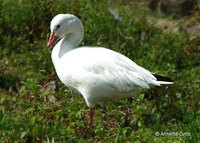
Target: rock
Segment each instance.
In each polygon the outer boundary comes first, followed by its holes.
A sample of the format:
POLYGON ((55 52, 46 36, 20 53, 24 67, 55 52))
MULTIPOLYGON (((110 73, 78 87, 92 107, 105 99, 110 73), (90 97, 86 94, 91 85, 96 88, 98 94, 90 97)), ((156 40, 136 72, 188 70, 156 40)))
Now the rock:
POLYGON ((180 17, 190 14, 191 12, 194 8, 196 1, 194 0, 149 0, 149 1, 148 5, 150 9, 159 11, 165 14, 167 13, 171 14, 175 14, 176 17, 180 17))
POLYGON ((182 27, 179 23, 178 21, 170 21, 165 19, 159 18, 159 19, 151 17, 148 17, 146 18, 147 22, 148 23, 155 26, 156 27, 161 29, 168 30, 174 32, 176 32, 181 31, 182 27))
POLYGON ((52 95, 50 96, 48 96, 49 101, 52 103, 58 102, 57 101, 57 99, 52 95))
POLYGON ((149 0, 148 6, 150 9, 155 11, 157 8, 160 1, 161 0, 149 0))
POLYGON ((191 35, 191 39, 193 38, 200 37, 200 24, 196 21, 192 21, 191 19, 187 19, 187 22, 186 23, 182 23, 182 21, 176 20, 169 20, 161 18, 156 18, 148 16, 147 18, 146 16, 146 22, 151 25, 153 25, 158 28, 161 29, 166 30, 172 32, 186 32, 190 34, 191 35))
POLYGON ((160 10, 164 13, 172 13, 176 15, 178 17, 185 16, 183 15, 188 15, 194 7, 195 1, 196 0, 161 0, 160 5, 160 10))
POLYGON ((194 35, 200 36, 200 24, 198 25, 196 25, 187 29, 187 32, 194 35))
POLYGON ((47 83, 41 88, 41 91, 45 91, 53 93, 57 92, 56 91, 56 82, 55 81, 51 81, 47 83))

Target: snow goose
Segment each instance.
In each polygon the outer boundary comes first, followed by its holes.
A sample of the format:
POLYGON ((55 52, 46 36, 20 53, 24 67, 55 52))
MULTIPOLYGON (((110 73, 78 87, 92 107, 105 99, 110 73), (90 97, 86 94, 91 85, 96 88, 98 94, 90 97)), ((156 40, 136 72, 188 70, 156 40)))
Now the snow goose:
POLYGON ((119 100, 131 96, 133 92, 136 88, 145 88, 149 89, 150 85, 159 86, 162 84, 174 84, 168 77, 163 80, 158 80, 163 78, 162 76, 157 76, 153 74, 149 71, 139 66, 131 60, 125 56, 119 53, 112 50, 101 47, 88 47, 90 46, 78 47, 78 46, 82 39, 84 31, 84 28, 80 19, 73 15, 69 14, 57 14, 52 20, 50 26, 51 34, 47 46, 54 46, 51 57, 57 74, 62 83, 68 87, 73 89, 77 91, 82 94, 87 104, 90 109, 90 113, 88 127, 92 128, 95 106, 98 105, 105 106, 106 103, 110 101, 119 100))

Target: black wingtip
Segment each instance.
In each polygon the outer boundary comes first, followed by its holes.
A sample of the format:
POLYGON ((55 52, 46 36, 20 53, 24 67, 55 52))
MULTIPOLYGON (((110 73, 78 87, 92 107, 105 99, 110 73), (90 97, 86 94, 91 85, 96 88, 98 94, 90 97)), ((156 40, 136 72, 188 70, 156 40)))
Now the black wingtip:
POLYGON ((174 82, 171 78, 168 77, 155 74, 152 74, 156 77, 157 81, 161 81, 174 82))

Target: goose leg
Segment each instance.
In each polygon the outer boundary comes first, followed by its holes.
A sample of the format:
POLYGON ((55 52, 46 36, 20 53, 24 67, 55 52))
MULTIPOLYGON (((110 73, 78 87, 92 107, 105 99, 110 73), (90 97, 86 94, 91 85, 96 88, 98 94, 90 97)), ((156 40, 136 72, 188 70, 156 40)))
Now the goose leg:
POLYGON ((91 129, 92 129, 93 125, 93 121, 95 110, 95 108, 90 108, 89 119, 88 128, 91 129))

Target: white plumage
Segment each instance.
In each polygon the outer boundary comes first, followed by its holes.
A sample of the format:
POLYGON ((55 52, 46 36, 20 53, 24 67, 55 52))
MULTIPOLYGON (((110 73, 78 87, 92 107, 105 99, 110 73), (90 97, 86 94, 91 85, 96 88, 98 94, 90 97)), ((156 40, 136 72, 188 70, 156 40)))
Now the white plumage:
POLYGON ((83 34, 83 27, 82 23, 76 16, 68 14, 60 14, 55 16, 51 22, 51 35, 48 43, 48 47, 55 44, 59 40, 60 40, 53 49, 52 54, 52 59, 58 76, 61 81, 67 86, 76 90, 82 94, 88 106, 91 108, 95 107, 98 104, 103 106, 109 101, 117 100, 131 96, 133 91, 138 87, 145 88, 149 88, 149 85, 161 86, 159 85, 163 84, 173 84, 173 82, 161 81, 157 81, 156 77, 147 70, 139 66, 131 60, 123 55, 112 50, 101 47, 81 47, 77 48, 78 44, 81 42, 83 34))

